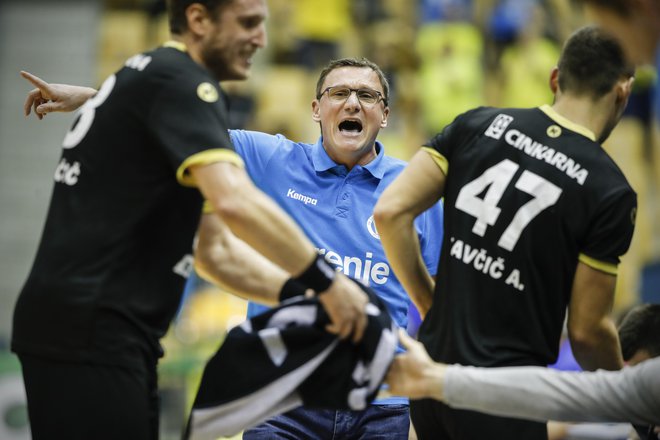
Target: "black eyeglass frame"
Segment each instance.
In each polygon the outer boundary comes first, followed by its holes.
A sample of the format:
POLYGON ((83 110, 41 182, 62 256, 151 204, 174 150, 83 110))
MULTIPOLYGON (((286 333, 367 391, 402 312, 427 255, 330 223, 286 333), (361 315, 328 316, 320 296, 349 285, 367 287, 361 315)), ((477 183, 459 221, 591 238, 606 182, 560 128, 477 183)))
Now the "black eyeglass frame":
POLYGON ((381 101, 385 104, 386 108, 388 106, 388 102, 381 92, 372 89, 366 88, 360 88, 356 89, 344 86, 329 86, 320 93, 316 98, 320 100, 323 95, 328 92, 332 89, 340 89, 349 90, 349 93, 343 101, 347 100, 353 92, 355 92, 358 100, 361 103, 363 103, 359 96, 359 91, 365 91, 371 93, 375 93, 378 99, 372 103, 365 103, 369 105, 374 105, 381 101))

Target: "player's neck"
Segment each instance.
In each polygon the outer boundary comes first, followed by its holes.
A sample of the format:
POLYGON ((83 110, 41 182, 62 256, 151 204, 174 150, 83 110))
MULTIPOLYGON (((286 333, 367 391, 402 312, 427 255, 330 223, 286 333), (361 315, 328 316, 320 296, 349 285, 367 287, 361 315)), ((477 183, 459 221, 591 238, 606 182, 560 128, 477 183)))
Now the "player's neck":
POLYGON ((323 147, 330 158, 336 163, 340 165, 344 165, 350 172, 356 165, 365 166, 375 160, 378 155, 378 152, 375 143, 368 146, 363 146, 360 150, 352 151, 348 150, 348 151, 337 148, 329 148, 324 142, 323 147))
POLYGON ((188 33, 185 33, 180 35, 176 35, 172 34, 170 38, 173 42, 174 41, 181 43, 186 46, 186 51, 194 61, 202 66, 204 66, 203 60, 201 56, 201 52, 199 42, 199 40, 196 40, 192 34, 188 33))
POLYGON ((568 95, 564 95, 560 98, 558 98, 552 106, 553 110, 572 122, 584 127, 588 129, 597 136, 602 131, 607 119, 607 115, 603 113, 602 109, 603 103, 599 100, 595 102, 581 97, 575 97, 568 95))

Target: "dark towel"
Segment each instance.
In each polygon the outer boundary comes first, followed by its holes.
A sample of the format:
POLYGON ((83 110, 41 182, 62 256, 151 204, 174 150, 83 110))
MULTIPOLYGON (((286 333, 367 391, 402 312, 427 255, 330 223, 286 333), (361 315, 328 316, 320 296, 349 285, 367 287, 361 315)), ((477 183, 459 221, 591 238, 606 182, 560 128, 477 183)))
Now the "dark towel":
POLYGON ((384 304, 372 290, 358 283, 369 296, 367 308, 368 324, 362 341, 356 345, 347 340, 341 341, 334 335, 327 333, 323 328, 331 321, 317 298, 296 297, 286 301, 279 306, 244 322, 230 331, 221 347, 206 365, 187 428, 187 437, 194 440, 211 439, 234 435, 243 430, 299 406, 340 410, 363 410, 375 398, 395 353, 398 341, 396 327, 392 322, 384 304))

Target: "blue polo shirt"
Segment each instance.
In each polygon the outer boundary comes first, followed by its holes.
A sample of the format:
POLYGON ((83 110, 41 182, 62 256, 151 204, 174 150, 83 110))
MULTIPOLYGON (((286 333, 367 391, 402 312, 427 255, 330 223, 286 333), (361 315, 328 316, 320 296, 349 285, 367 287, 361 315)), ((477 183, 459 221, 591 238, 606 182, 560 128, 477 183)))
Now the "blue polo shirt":
MULTIPOLYGON (((244 161, 246 170, 258 188, 267 194, 294 219, 329 263, 347 275, 358 279, 372 288, 386 304, 392 319, 400 328, 407 328, 410 299, 388 263, 374 224, 373 215, 374 206, 384 190, 406 166, 405 162, 385 155, 383 145, 376 141, 377 157, 365 166, 357 165, 349 171, 345 166, 335 163, 328 155, 323 147, 321 138, 314 144, 294 142, 282 136, 242 130, 229 130, 236 151, 244 161)), ((430 273, 436 275, 443 233, 442 204, 438 203, 418 217, 415 222, 423 258, 430 273)), ((247 314, 250 318, 268 309, 265 305, 249 302, 247 314)), ((380 404, 408 404, 407 398, 392 397, 374 402, 380 404)))
MULTIPOLYGON (((405 162, 385 155, 383 146, 377 141, 378 156, 366 166, 357 165, 351 170, 334 162, 323 148, 321 139, 315 144, 293 142, 281 135, 272 135, 256 132, 238 130, 230 132, 236 151, 244 160, 247 171, 257 186, 271 197, 298 223, 328 262, 338 269, 370 286, 386 303, 392 318, 400 327, 406 329, 409 298, 387 262, 373 219, 374 206, 382 192, 404 168, 405 162)), ((417 218, 415 222, 425 263, 431 275, 436 273, 442 237, 442 205, 437 204, 417 218)), ((248 317, 254 316, 267 308, 251 302, 248 307, 248 317)))

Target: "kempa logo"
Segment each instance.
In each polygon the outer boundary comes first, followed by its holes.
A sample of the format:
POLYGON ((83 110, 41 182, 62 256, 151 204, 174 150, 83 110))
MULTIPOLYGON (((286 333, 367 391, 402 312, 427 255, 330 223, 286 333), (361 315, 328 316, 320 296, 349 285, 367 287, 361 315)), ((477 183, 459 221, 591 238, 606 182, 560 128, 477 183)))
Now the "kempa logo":
POLYGON ((494 120, 485 132, 486 136, 499 140, 506 129, 510 124, 514 118, 508 115, 504 114, 499 114, 494 120))
POLYGON ((297 192, 293 189, 289 188, 287 192, 286 197, 303 202, 305 204, 317 205, 318 200, 314 198, 301 194, 297 192))

